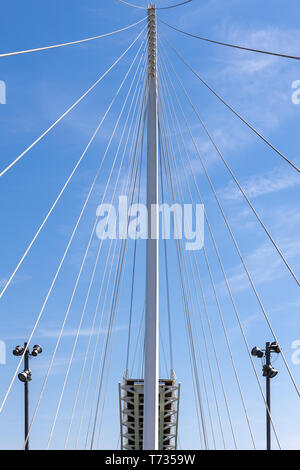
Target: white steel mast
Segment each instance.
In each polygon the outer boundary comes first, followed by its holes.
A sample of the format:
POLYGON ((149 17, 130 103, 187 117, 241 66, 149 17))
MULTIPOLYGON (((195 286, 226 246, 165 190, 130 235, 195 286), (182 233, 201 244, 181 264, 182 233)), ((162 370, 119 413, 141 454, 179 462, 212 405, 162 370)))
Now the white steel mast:
POLYGON ((158 428, 159 380, 159 248, 158 201, 158 113, 157 90, 157 33, 156 6, 149 3, 148 8, 148 113, 147 158, 147 198, 148 220, 148 232, 146 262, 146 318, 145 341, 145 363, 144 396, 143 443, 144 450, 158 450, 158 428))

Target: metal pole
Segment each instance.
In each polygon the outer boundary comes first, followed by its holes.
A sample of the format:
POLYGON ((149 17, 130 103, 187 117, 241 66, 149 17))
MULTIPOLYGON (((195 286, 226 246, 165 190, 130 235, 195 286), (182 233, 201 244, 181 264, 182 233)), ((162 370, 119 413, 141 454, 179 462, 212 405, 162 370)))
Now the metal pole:
MULTIPOLYGON (((270 417, 271 409, 271 396, 270 383, 271 379, 268 377, 266 377, 266 400, 267 404, 266 415, 266 437, 267 451, 271 450, 271 421, 270 417)), ((266 353, 265 351, 266 359, 266 365, 269 366, 271 365, 271 353, 270 344, 268 341, 266 344, 266 353)))
POLYGON ((144 391, 143 447, 146 450, 158 450, 158 407, 159 385, 159 276, 158 249, 158 116, 157 93, 157 41, 156 18, 156 7, 149 3, 148 10, 148 132, 147 155, 147 198, 148 220, 148 232, 146 262, 146 318, 145 341, 145 366, 144 391))
MULTIPOLYGON (((29 450, 29 440, 28 436, 29 428, 29 382, 25 380, 24 387, 24 411, 25 421, 24 419, 25 425, 25 451, 29 450)), ((25 371, 29 370, 29 351, 27 348, 27 343, 24 343, 24 348, 25 352, 24 359, 24 369, 25 371)))

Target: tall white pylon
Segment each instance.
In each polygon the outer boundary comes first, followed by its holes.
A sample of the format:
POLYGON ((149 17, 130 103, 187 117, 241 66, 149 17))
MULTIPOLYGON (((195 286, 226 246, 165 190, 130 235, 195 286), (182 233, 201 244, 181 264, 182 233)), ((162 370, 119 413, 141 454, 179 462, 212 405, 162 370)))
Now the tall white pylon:
POLYGON ((158 237, 159 233, 158 218, 158 114, 157 91, 157 32, 156 9, 155 5, 149 4, 148 9, 148 114, 147 169, 147 192, 148 228, 146 271, 146 318, 145 341, 145 367, 144 392, 143 446, 143 450, 158 450, 158 432, 159 374, 159 252, 158 237))

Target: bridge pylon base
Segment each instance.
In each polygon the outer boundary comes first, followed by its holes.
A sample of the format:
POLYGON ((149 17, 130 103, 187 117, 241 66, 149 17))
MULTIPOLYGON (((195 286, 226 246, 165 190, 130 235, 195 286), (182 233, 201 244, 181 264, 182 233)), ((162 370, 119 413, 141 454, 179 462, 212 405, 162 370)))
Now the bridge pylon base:
MULTIPOLYGON (((144 399, 144 379, 133 379, 125 377, 122 384, 119 382, 120 416, 121 438, 121 450, 143 450, 143 421, 144 399)), ((178 420, 180 393, 180 384, 177 385, 175 376, 170 379, 159 379, 159 450, 177 450, 178 420)))

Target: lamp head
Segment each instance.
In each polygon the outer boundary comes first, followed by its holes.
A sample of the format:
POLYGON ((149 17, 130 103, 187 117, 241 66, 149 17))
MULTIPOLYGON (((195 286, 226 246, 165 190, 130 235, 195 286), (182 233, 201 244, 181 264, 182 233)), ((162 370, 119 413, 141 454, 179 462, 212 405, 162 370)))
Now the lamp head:
POLYGON ((33 347, 32 354, 31 352, 32 356, 34 356, 35 357, 42 353, 42 347, 40 345, 36 345, 33 347))
POLYGON ((24 352, 24 347, 23 347, 19 345, 20 346, 16 346, 16 347, 13 351, 13 355, 16 356, 22 356, 24 352))
POLYGON ((26 383, 30 382, 32 379, 32 375, 30 370, 24 370, 24 371, 18 374, 18 377, 21 382, 26 383))
POLYGON ((274 342, 272 342, 270 346, 270 349, 274 352, 278 354, 282 351, 281 350, 280 347, 276 341, 274 342))
POLYGON ((262 350, 256 346, 252 349, 251 354, 251 355, 255 357, 262 358, 264 354, 262 350))
POLYGON ((278 371, 277 370, 272 367, 274 366, 268 365, 264 365, 263 368, 263 376, 270 379, 274 378, 278 373, 278 371))

